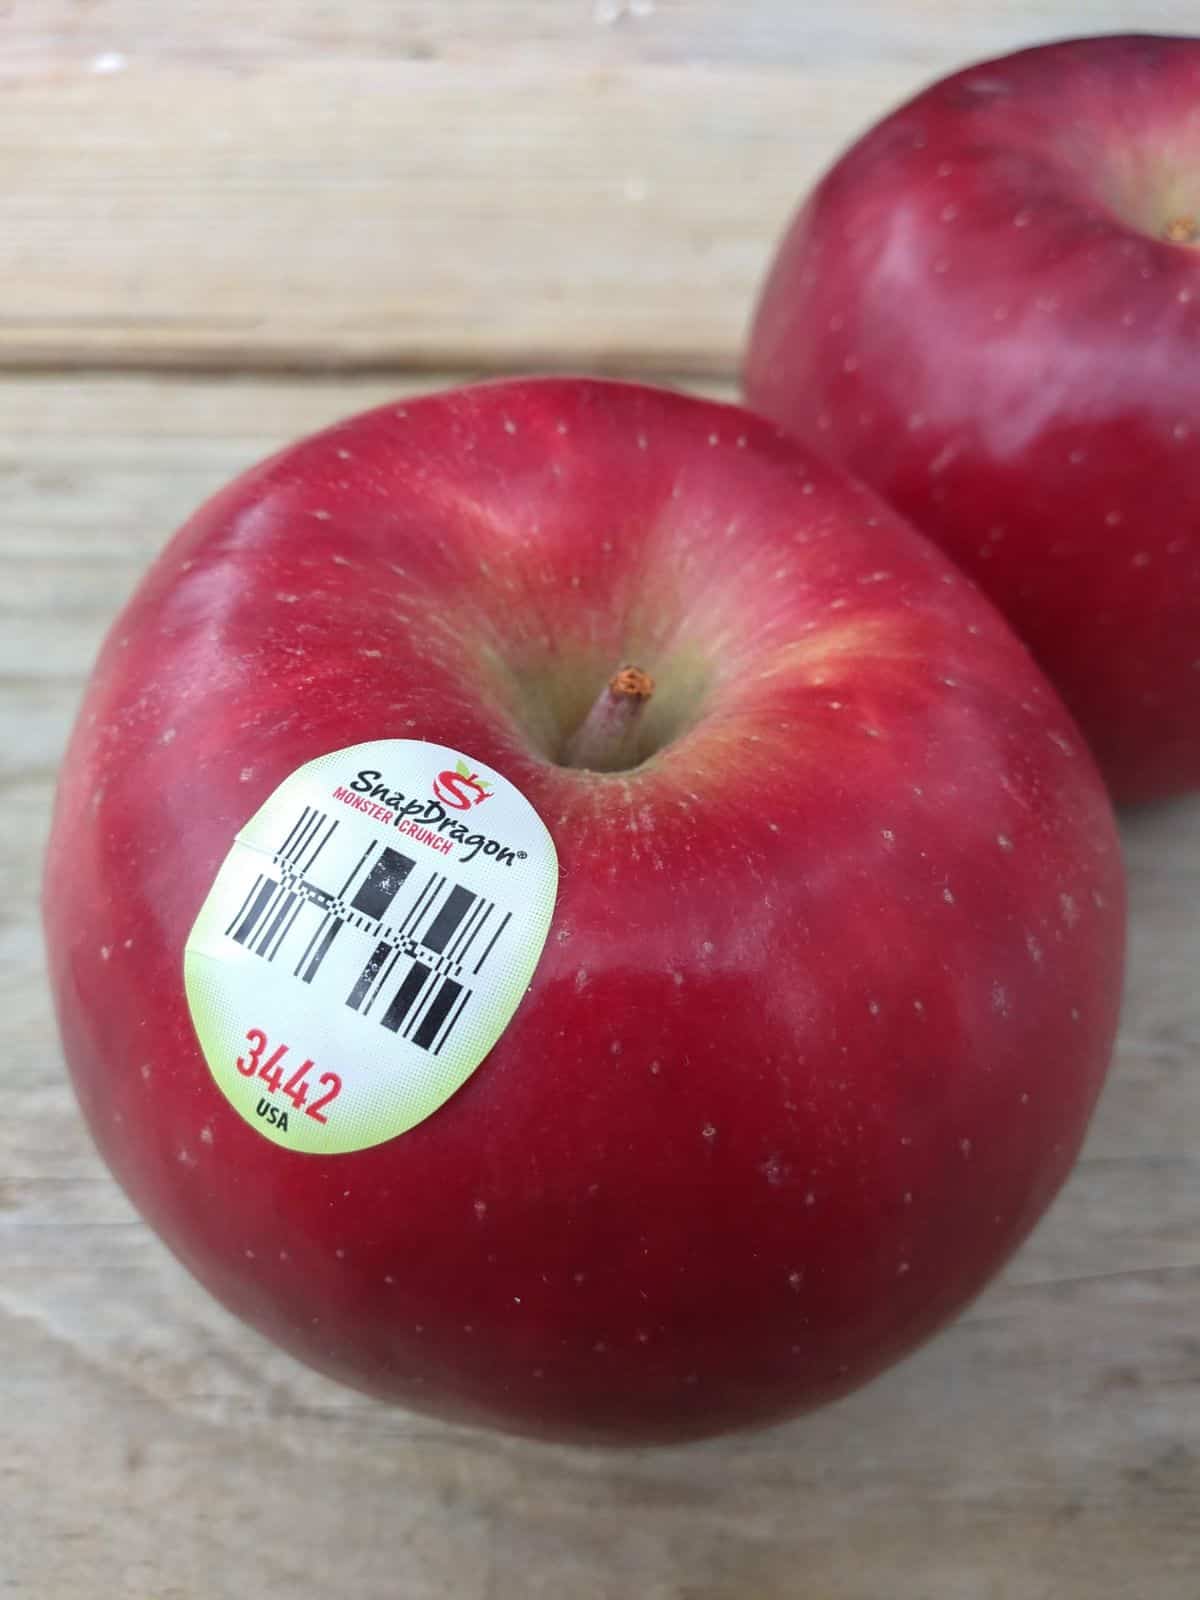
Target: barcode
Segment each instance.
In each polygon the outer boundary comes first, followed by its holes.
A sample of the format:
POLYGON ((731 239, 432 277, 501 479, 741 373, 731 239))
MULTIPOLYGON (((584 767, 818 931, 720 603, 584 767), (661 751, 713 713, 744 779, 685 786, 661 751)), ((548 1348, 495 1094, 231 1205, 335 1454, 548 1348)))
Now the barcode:
POLYGON ((225 930, 227 937, 268 962, 293 961, 293 976, 305 983, 342 983, 345 1006, 434 1055, 440 1053, 476 992, 472 985, 495 950, 513 915, 433 868, 424 876, 414 859, 373 839, 345 871, 343 841, 354 848, 339 819, 306 806, 272 857, 276 873, 260 873, 225 930), (313 876, 320 860, 319 879, 341 883, 334 891, 313 876))

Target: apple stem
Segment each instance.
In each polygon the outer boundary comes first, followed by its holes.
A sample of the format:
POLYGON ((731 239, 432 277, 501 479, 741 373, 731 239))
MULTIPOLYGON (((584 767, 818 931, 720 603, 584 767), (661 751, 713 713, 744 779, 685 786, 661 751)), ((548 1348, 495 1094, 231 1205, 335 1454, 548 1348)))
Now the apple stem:
POLYGON ((636 764, 637 735, 642 712, 654 692, 654 680, 649 674, 634 665, 626 665, 616 672, 600 693, 588 714, 567 743, 563 761, 567 766, 603 772, 625 770, 636 764))
POLYGON ((1162 230, 1163 239, 1170 242, 1185 244, 1194 244, 1200 241, 1200 230, 1195 215, 1185 214, 1169 219, 1162 230))

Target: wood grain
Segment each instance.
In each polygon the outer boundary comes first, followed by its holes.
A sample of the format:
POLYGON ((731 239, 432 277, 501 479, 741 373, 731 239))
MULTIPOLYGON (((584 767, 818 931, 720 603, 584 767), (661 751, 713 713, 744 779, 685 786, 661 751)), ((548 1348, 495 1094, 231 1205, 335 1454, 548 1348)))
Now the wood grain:
POLYGON ((685 1450, 599 1453, 543 1448, 447 1427, 369 1403, 300 1368, 216 1308, 141 1224, 94 1155, 66 1086, 43 979, 35 905, 54 771, 78 693, 101 632, 145 563, 194 504, 233 472, 289 437, 398 392, 395 383, 23 379, 0 383, 0 560, 0 1031, 0 1593, 79 1600, 110 1593, 137 1600, 303 1600, 336 1592, 374 1600, 1111 1600, 1196 1600, 1200 1588, 1200 965, 1200 799, 1126 819, 1133 906, 1131 965, 1119 1058, 1075 1177, 1011 1269, 946 1334, 869 1389, 818 1416, 768 1432, 685 1450))
MULTIPOLYGON (((927 80, 965 62, 1049 37, 1128 26, 1129 7, 1109 1, 871 0, 847 9, 781 0, 459 0, 452 6, 369 0, 345 6, 274 0, 246 9, 222 0, 16 0, 0 10, 3 137, 0 141, 0 368, 236 368, 586 367, 732 374, 753 295, 774 242, 802 192, 847 140, 927 80)), ((1165 32, 1196 25, 1195 0, 1162 0, 1147 23, 1165 32)))

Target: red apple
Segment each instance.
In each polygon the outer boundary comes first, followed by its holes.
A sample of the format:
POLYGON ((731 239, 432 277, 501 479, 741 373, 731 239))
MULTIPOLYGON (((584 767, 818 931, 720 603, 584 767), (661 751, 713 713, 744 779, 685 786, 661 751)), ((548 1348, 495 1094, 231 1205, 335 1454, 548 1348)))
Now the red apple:
POLYGON ((107 1162, 176 1255, 230 1308, 301 1359, 361 1389, 423 1409, 547 1436, 659 1440, 704 1435, 812 1407, 857 1386, 937 1328, 983 1285, 1041 1214, 1072 1165, 1111 1053, 1122 970, 1124 885, 1113 819, 1098 773, 1060 702, 1002 619, 945 558, 858 485, 744 411, 627 384, 544 380, 480 386, 374 411, 288 449, 219 493, 166 547, 105 643, 63 769, 46 879, 45 912, 61 1035, 82 1106, 107 1162), (382 1023, 422 950, 379 928, 437 874, 550 921, 510 954, 523 975, 494 1044, 456 1090, 417 1103, 439 1061, 382 1023), (293 773, 326 756, 311 782, 312 815, 342 821, 390 870, 354 880, 270 833, 299 795, 293 773), (255 887, 287 875, 308 922, 279 946, 255 887), (365 1015, 350 1002, 351 973, 377 977, 376 940, 397 960, 365 1015), (305 981, 322 937, 336 922, 346 962, 305 981), (554 892, 539 840, 552 840, 560 877, 554 892))
POLYGON ((1022 633, 1074 712, 1118 800, 1138 801, 1200 786, 1200 118, 1200 39, 1104 37, 1045 46, 971 68, 935 85, 877 125, 830 170, 791 225, 767 280, 753 326, 744 383, 748 402, 869 481, 977 579, 1022 633))

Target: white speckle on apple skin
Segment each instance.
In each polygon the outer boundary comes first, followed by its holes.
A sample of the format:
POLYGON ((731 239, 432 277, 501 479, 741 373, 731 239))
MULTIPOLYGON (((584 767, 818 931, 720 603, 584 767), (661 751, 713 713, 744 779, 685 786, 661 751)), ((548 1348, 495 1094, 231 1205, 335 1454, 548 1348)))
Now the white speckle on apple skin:
POLYGON ((701 1129, 701 1135, 705 1140, 710 1142, 716 1139, 717 1133, 716 1126, 709 1122, 704 1124, 701 1129))
POLYGON ((1001 833, 996 836, 996 843, 1001 850, 1007 853, 1011 853, 1014 849, 1013 841, 1006 835, 1001 833))
POLYGON ((1147 567, 1150 563, 1151 558, 1149 553, 1142 551, 1135 553, 1130 562, 1131 567, 1138 569, 1147 567))
POLYGON ((649 1073, 656 1076, 661 1074, 661 1063, 657 1060, 652 1060, 649 1064, 649 1073))
POLYGON ((185 1167, 195 1167, 197 1163, 196 1157, 189 1151, 185 1148, 181 1148, 177 1153, 177 1160, 179 1164, 185 1167))
POLYGON ((486 1216, 488 1208, 486 1202, 481 1199, 476 1199, 473 1204, 473 1208, 476 1218, 482 1220, 486 1216))
POLYGON ((250 781, 254 773, 254 767, 244 767, 240 772, 239 777, 239 781, 243 783, 250 781))
POLYGON ((816 1202, 816 1195, 814 1191, 808 1189, 804 1196, 804 1203, 806 1207, 813 1207, 816 1202))
POLYGON ((993 984, 991 993, 993 1010, 1002 1015, 1010 1015, 1010 998, 1007 990, 1004 985, 997 982, 993 984))
POLYGON ((787 1173, 787 1168, 778 1155, 772 1155, 759 1169, 765 1178, 768 1185, 772 1187, 777 1187, 784 1183, 787 1173))
POLYGON ((902 1276, 908 1273, 910 1269, 910 1263, 906 1261, 900 1261, 897 1266, 896 1272, 898 1276, 902 1276))
POLYGON ((201 1129, 199 1136, 202 1143, 210 1146, 214 1143, 214 1138, 212 1128, 207 1125, 201 1129))
POLYGON ((911 1205, 913 1202, 913 1193, 911 1190, 907 1190, 903 1193, 902 1200, 903 1204, 907 1206, 911 1205))
POLYGON ((112 946, 100 946, 99 951, 100 957, 102 961, 106 962, 110 959, 112 946))
POLYGON ((278 602, 284 604, 296 604, 300 597, 295 593, 281 592, 276 591, 274 598, 278 602))
POLYGON ((1068 927, 1074 927, 1078 922, 1080 913, 1076 902, 1070 894, 1062 893, 1059 897, 1059 902, 1062 919, 1068 927))
POLYGON ((945 445, 930 461, 927 469, 930 476, 935 477, 941 474, 960 454, 961 446, 953 441, 945 445))
POLYGON ((973 1144, 971 1138, 963 1138, 959 1140, 958 1148, 964 1159, 968 1159, 973 1151, 973 1144))
POLYGON ((248 1248, 243 1251, 245 1259, 252 1260, 256 1259, 255 1252, 251 1249, 248 1248))
POLYGON ((177 730, 173 727, 168 727, 159 735, 159 742, 164 745, 170 744, 177 737, 177 730))
POLYGON ((576 992, 581 992, 586 986, 588 982, 588 974, 586 968, 579 968, 575 974, 574 985, 576 992))
POLYGON ((952 890, 948 886, 943 888, 942 893, 942 898, 945 903, 953 906, 956 902, 956 898, 952 890))
POLYGON ((139 1069, 143 1081, 148 1082, 152 1075, 152 1066, 148 1063, 143 1063, 139 1069))
POLYGON ((798 1292, 803 1285, 804 1279, 804 1275, 802 1271, 794 1270, 788 1274, 788 1284, 793 1292, 798 1292))

